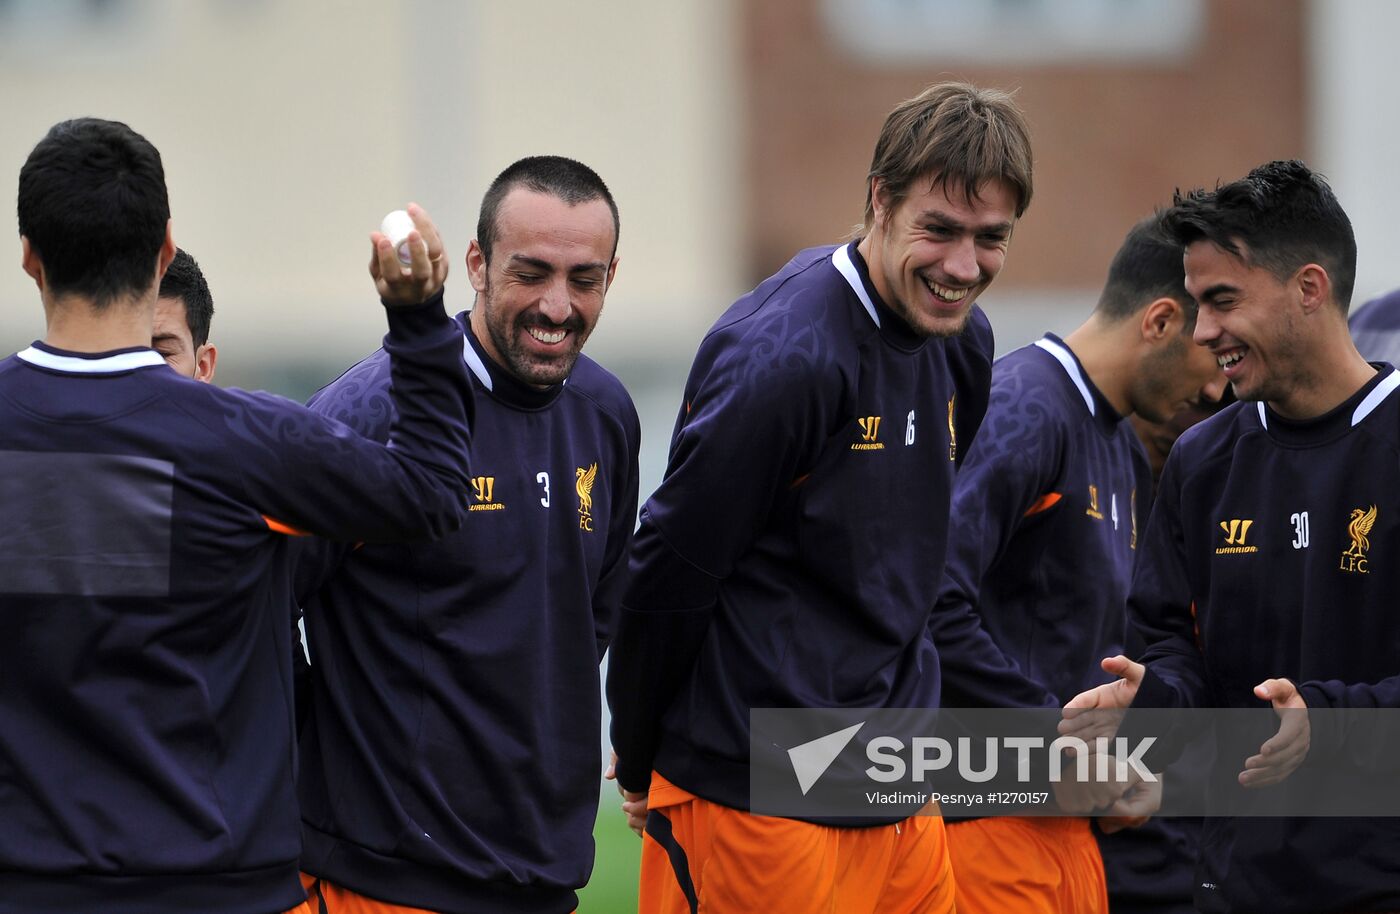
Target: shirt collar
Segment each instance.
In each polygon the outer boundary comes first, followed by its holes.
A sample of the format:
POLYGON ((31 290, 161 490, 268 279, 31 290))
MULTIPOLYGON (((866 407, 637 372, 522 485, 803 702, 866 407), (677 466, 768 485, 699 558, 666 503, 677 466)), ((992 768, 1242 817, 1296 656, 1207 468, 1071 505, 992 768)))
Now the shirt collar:
POLYGON ((140 368, 166 365, 164 357, 147 347, 137 347, 94 353, 80 353, 58 349, 36 340, 29 348, 16 353, 16 358, 38 367, 69 374, 109 374, 125 372, 140 368))
POLYGON ((486 352, 473 332, 470 320, 470 312, 462 312, 457 319, 463 330, 464 337, 463 352, 464 361, 471 372, 487 391, 508 404, 525 409, 538 409, 549 405, 558 397, 567 381, 542 389, 523 383, 497 364, 486 352))

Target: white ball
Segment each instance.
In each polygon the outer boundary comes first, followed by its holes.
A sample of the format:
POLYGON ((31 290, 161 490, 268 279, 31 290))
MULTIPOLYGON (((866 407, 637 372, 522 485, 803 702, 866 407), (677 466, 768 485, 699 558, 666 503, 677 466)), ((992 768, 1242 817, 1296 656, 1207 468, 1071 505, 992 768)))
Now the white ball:
POLYGON ((408 234, 416 228, 411 216, 404 210, 394 210, 386 215, 381 223, 380 232, 385 235, 396 248, 399 260, 405 264, 411 263, 411 256, 407 242, 408 234))

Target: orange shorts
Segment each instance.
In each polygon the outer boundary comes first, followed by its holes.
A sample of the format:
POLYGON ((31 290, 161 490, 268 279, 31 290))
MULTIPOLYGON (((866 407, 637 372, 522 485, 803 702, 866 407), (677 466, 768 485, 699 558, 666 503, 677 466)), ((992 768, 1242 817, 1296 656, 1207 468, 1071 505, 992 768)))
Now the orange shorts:
POLYGON ((300 877, 309 897, 307 902, 309 914, 434 914, 429 910, 381 901, 357 893, 303 872, 300 877))
POLYGON ((1108 914, 1108 900, 1102 858, 1087 818, 1017 817, 995 817, 948 824, 947 839, 957 886, 958 914, 1108 914))
POLYGON ((700 799, 653 773, 642 856, 638 914, 753 914, 951 914, 954 910, 954 889, 942 818, 936 815, 917 815, 894 825, 866 828, 835 828, 780 818, 758 816, 700 799))
MULTIPOLYGON (((435 914, 429 910, 381 901, 357 893, 303 872, 301 878, 304 889, 308 892, 308 901, 302 906, 307 914, 435 914)), ((303 914, 302 908, 298 908, 286 914, 303 914)))

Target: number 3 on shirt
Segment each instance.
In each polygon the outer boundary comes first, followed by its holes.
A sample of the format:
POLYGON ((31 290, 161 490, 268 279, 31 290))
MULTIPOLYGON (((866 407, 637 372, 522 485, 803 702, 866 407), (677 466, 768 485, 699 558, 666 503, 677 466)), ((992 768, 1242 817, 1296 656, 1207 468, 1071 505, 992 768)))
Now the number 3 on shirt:
POLYGON ((548 508, 550 505, 550 482, 548 473, 541 471, 536 475, 536 481, 543 486, 543 497, 539 500, 542 506, 548 508))

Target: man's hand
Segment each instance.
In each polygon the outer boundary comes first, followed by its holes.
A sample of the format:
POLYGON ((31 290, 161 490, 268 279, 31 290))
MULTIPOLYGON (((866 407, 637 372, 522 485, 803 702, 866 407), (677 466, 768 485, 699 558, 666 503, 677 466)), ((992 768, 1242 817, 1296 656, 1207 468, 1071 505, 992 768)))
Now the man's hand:
POLYGON ((1147 815, 1139 816, 1099 816, 1096 820, 1100 831, 1106 835, 1110 835, 1123 830, 1141 827, 1147 823, 1151 817, 1147 815))
MULTIPOLYGON (((626 814, 628 827, 639 837, 643 836, 648 809, 647 792, 633 792, 625 789, 618 782, 617 787, 624 801, 621 805, 622 811, 626 814)), ((616 769, 618 758, 617 753, 612 751, 610 764, 604 775, 605 779, 616 781, 616 769)))
POLYGON ((1269 786, 1280 783, 1302 764, 1310 748, 1310 728, 1306 704, 1293 682, 1287 679, 1269 679, 1255 687, 1254 693, 1258 698, 1270 701, 1281 722, 1277 733, 1262 745, 1258 754, 1245 760, 1245 770, 1238 775, 1239 783, 1247 788, 1269 786))
POLYGON ((1107 815, 1099 818, 1100 828, 1107 834, 1126 828, 1136 828, 1146 824, 1149 818, 1161 808, 1163 793, 1162 774, 1156 774, 1156 781, 1136 780, 1109 810, 1107 815))
POLYGON ((1060 735, 1075 737, 1090 743, 1097 737, 1111 738, 1115 735, 1127 708, 1132 704, 1145 673, 1145 667, 1121 655, 1101 660, 1101 667, 1106 671, 1121 678, 1081 693, 1066 703, 1058 729, 1060 735))
POLYGON ((405 265, 399 260, 397 251, 386 235, 376 231, 371 234, 372 254, 369 269, 381 299, 387 306, 410 307, 426 301, 442 289, 448 272, 448 261, 444 254, 443 243, 434 224, 425 211, 415 203, 409 203, 407 210, 416 227, 407 237, 407 247, 411 256, 411 264, 405 265))
POLYGON ((1095 776, 1103 757, 1091 751, 1084 759, 1088 779, 1080 781, 1077 776, 1081 761, 1076 758, 1066 758, 1061 773, 1061 781, 1050 783, 1056 806, 1067 815, 1085 816, 1100 812, 1116 816, 1136 817, 1154 812, 1160 805, 1160 787, 1154 804, 1151 799, 1150 789, 1156 785, 1145 781, 1132 766, 1126 766, 1121 780, 1116 778, 1119 762, 1111 754, 1107 758, 1107 770, 1115 775, 1106 780, 1098 780, 1095 776))

